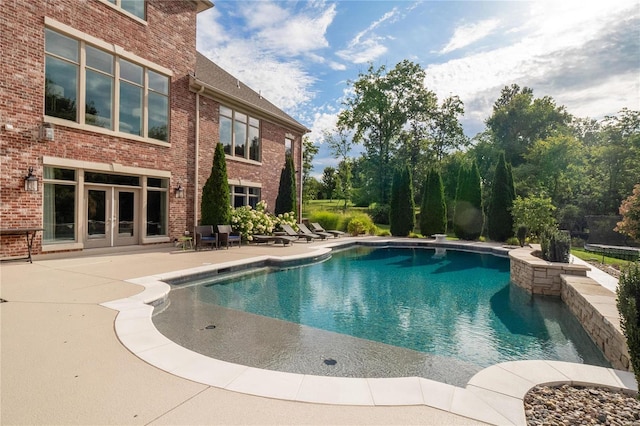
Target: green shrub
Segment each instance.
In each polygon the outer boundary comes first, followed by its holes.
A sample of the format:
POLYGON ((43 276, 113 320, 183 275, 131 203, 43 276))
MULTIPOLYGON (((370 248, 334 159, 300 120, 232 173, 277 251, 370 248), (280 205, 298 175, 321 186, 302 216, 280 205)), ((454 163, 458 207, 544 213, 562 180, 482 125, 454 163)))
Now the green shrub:
POLYGON ((443 183, 440 173, 436 170, 431 170, 428 174, 423 186, 423 194, 420 215, 418 220, 420 231, 423 235, 441 234, 446 233, 447 221, 447 214, 443 183))
POLYGON ((541 233, 541 248, 543 259, 553 262, 569 263, 570 256, 571 240, 569 233, 564 231, 560 231, 554 228, 549 228, 541 233))
POLYGON ((267 213, 266 208, 266 202, 262 201, 257 204, 256 209, 252 209, 251 205, 246 205, 232 210, 231 215, 231 225, 234 232, 240 233, 243 241, 251 241, 254 234, 271 234, 275 225, 274 217, 267 213))
POLYGON ((343 215, 333 212, 323 210, 321 211, 315 211, 309 215, 309 221, 319 223, 324 229, 339 230, 345 231, 347 228, 342 228, 341 225, 343 215))
POLYGON ((526 226, 519 226, 516 233, 517 239, 521 247, 524 247, 526 240, 528 230, 526 226))
POLYGON ((371 218, 368 214, 362 213, 353 213, 345 216, 343 226, 346 231, 353 235, 358 235, 364 233, 375 235, 377 229, 371 218), (352 226, 352 224, 355 220, 355 222, 352 226), (353 234, 357 231, 358 233, 353 234))
POLYGON ((280 214, 295 211, 297 206, 297 194, 295 176, 295 170, 292 156, 287 153, 285 160, 285 165, 281 171, 278 195, 277 195, 274 213, 277 215, 280 214))
POLYGON ((230 224, 231 216, 231 207, 229 201, 229 190, 224 149, 222 144, 217 144, 215 150, 212 165, 211 173, 204 186, 202 191, 201 206, 201 216, 200 225, 207 225, 230 224))
POLYGON ((470 169, 463 167, 460 169, 456 191, 456 197, 453 221, 453 226, 454 234, 459 238, 465 240, 477 240, 482 231, 484 218, 483 215, 481 182, 477 165, 474 160, 470 169))
POLYGON ((392 182, 389 218, 390 230, 392 235, 397 236, 408 236, 413 230, 415 226, 415 209, 411 171, 408 167, 404 167, 396 171, 392 182))
POLYGON ((520 245, 520 242, 518 238, 516 237, 511 237, 507 239, 506 242, 507 245, 516 245, 514 246, 520 245))
POLYGON ((379 236, 391 236, 391 234, 389 230, 387 229, 381 229, 377 231, 376 235, 379 236))
POLYGON ((505 154, 501 153, 495 169, 491 190, 491 194, 488 211, 487 220, 487 230, 489 238, 495 241, 504 241, 513 235, 513 219, 511 211, 515 195, 512 191, 513 183, 513 179, 510 173, 510 168, 505 161, 505 154))
POLYGON ((374 223, 381 224, 389 224, 389 216, 390 208, 388 204, 384 204, 372 203, 368 208, 368 213, 371 217, 374 223))
POLYGON ((621 328, 626 338, 630 356, 630 360, 635 376, 637 382, 640 383, 640 263, 636 262, 629 265, 627 269, 623 271, 620 277, 617 289, 617 306, 621 319, 621 328))

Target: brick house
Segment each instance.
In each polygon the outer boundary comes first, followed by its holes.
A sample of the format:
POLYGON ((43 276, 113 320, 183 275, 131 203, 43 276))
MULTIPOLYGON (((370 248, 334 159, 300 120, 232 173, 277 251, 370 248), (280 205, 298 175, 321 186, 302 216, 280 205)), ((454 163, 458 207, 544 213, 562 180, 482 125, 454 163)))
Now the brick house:
MULTIPOLYGON (((0 40, 2 52, 0 95, 0 229, 5 230, 21 228, 44 228, 36 234, 32 252, 39 253, 170 242, 197 224, 200 214, 200 192, 211 170, 214 145, 220 141, 225 147, 232 205, 254 204, 261 199, 274 206, 286 150, 291 150, 297 170, 301 170, 302 136, 309 130, 196 51, 196 14, 214 6, 209 0, 169 1, 82 0, 50 0, 39 2, 11 0, 4 3, 0 40), (37 183, 37 191, 27 190, 26 177, 32 174, 37 183)), ((0 259, 26 254, 24 236, 2 235, 0 259)), ((297 184, 300 189, 300 173, 296 174, 297 184)))

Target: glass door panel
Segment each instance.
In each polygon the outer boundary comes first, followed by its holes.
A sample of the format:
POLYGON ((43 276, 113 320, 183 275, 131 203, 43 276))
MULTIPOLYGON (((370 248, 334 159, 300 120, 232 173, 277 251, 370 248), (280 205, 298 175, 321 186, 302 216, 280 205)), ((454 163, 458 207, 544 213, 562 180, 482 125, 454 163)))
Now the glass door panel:
POLYGON ((86 243, 88 247, 106 247, 111 245, 111 224, 110 217, 111 191, 108 189, 87 189, 86 194, 86 243))
POLYGON ((137 211, 136 207, 137 197, 137 191, 131 190, 116 189, 115 200, 116 204, 115 215, 116 232, 114 245, 129 245, 138 243, 137 220, 137 211))

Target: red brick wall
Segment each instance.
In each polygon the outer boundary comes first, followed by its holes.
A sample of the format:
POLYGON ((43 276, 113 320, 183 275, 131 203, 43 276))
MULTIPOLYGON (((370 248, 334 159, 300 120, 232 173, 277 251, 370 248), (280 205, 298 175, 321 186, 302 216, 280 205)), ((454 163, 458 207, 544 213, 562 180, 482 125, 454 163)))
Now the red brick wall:
MULTIPOLYGON (((300 160, 299 156, 301 143, 301 135, 280 125, 261 119, 262 160, 260 165, 235 160, 227 157, 227 174, 229 179, 239 179, 262 184, 261 198, 267 202, 268 210, 273 212, 279 188, 280 174, 285 162, 285 150, 284 146, 285 134, 294 134, 294 163, 296 170, 300 170, 300 160)), ((201 96, 200 111, 199 184, 200 193, 211 172, 215 144, 219 142, 219 103, 209 97, 201 96)), ((296 173, 296 183, 299 191, 299 177, 296 173)))
MULTIPOLYGON (((41 1, 5 0, 0 18, 0 48, 2 52, 0 88, 0 126, 9 123, 14 127, 14 131, 0 130, 0 228, 42 226, 43 170, 42 159, 44 155, 62 158, 120 164, 126 166, 172 171, 171 188, 181 181, 188 191, 193 167, 193 153, 195 136, 195 96, 188 88, 188 73, 195 68, 196 5, 187 1, 147 0, 147 26, 96 0, 53 0, 41 1), (127 51, 172 70, 170 148, 56 125, 54 142, 42 141, 33 136, 42 120, 44 107, 44 21, 45 16, 109 43, 119 45, 127 51), (29 166, 33 166, 39 179, 39 191, 35 193, 24 192, 23 178, 29 166)), ((175 238, 187 228, 187 221, 193 217, 193 198, 176 199, 170 190, 170 235, 175 238)), ((22 239, 6 237, 1 240, 0 257, 25 254, 26 248, 22 239)), ((33 246, 36 253, 40 251, 41 233, 33 246)))

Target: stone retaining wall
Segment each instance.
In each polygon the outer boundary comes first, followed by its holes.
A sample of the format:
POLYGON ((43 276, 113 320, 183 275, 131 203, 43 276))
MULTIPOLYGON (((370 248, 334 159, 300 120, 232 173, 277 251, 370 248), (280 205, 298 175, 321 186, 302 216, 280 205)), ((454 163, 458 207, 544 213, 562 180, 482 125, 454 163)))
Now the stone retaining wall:
POLYGON ((628 347, 620 325, 620 317, 616 304, 616 294, 585 275, 591 269, 585 265, 568 264, 549 262, 532 255, 533 249, 529 248, 520 248, 509 251, 510 262, 511 282, 532 293, 546 295, 559 296, 580 322, 592 340, 602 351, 614 368, 628 371, 632 370, 629 359, 628 347))
POLYGON ((580 322, 585 330, 611 363, 615 369, 632 371, 630 364, 628 347, 620 325, 620 317, 617 309, 615 293, 603 287, 590 278, 565 275, 561 276, 562 286, 561 296, 563 301, 580 322))
POLYGON ((510 276, 512 282, 521 287, 534 294, 561 296, 561 275, 573 275, 586 277, 586 273, 590 268, 583 265, 549 262, 537 257, 533 256, 531 248, 520 248, 509 251, 510 263, 510 276))

